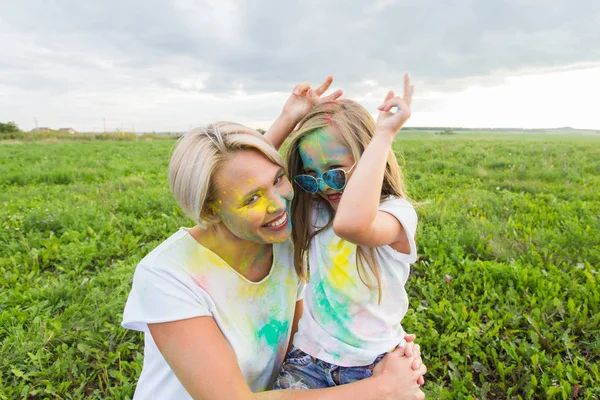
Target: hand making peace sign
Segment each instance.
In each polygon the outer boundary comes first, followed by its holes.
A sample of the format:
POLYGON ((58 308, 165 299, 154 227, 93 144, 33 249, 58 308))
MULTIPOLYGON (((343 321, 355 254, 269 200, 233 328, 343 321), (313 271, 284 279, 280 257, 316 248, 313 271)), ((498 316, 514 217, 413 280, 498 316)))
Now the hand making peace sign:
POLYGON ((380 111, 376 125, 376 132, 384 134, 389 134, 395 136, 412 114, 410 107, 412 102, 412 98, 414 91, 414 87, 410 82, 410 77, 407 72, 404 76, 404 92, 403 97, 395 96, 393 91, 388 92, 383 104, 378 107, 380 111), (395 106, 398 110, 395 112, 391 111, 395 106))
POLYGON ((343 95, 343 90, 339 89, 327 96, 321 97, 327 90, 333 81, 333 76, 328 76, 324 82, 316 89, 312 90, 309 82, 306 81, 298 84, 295 86, 292 93, 286 102, 283 108, 283 113, 297 123, 310 111, 312 107, 323 102, 334 101, 343 95))

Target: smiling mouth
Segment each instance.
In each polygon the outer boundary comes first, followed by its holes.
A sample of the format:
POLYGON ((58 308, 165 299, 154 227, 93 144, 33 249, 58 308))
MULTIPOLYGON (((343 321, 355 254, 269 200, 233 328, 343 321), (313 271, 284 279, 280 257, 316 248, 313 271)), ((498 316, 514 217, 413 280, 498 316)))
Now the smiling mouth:
POLYGON ((288 214, 287 212, 283 212, 282 214, 270 222, 266 224, 262 225, 262 227, 273 230, 280 230, 284 228, 287 224, 288 220, 288 214))
POLYGON ((342 195, 343 194, 338 192, 338 193, 331 194, 327 195, 327 199, 331 202, 336 203, 340 201, 342 195))

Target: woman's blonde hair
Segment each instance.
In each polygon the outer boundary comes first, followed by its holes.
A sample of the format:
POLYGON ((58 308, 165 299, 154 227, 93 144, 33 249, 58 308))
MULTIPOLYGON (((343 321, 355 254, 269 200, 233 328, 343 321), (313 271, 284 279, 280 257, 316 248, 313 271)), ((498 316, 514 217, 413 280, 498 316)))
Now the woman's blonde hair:
MULTIPOLYGON (((349 148, 357 163, 375 133, 375 122, 367 110, 359 104, 350 100, 344 99, 315 106, 303 119, 298 125, 291 139, 286 152, 287 169, 292 182, 295 176, 303 173, 303 165, 300 153, 300 144, 306 137, 319 130, 327 130, 330 134, 337 133, 349 148)), ((296 190, 291 206, 292 230, 292 237, 294 245, 294 261, 297 273, 302 279, 307 279, 307 269, 305 265, 305 258, 311 239, 320 232, 332 225, 335 212, 328 202, 318 196, 314 196, 302 190, 296 190), (319 202, 319 206, 326 207, 329 213, 329 219, 327 225, 311 233, 310 216, 314 201, 319 202)), ((393 196, 408 199, 403 183, 402 173, 393 151, 388 154, 381 195, 382 200, 389 196, 393 196)), ((357 253, 357 265, 360 278, 371 290, 375 289, 370 278, 367 282, 363 277, 365 273, 365 263, 369 266, 372 276, 376 279, 379 302, 382 294, 380 269, 377 264, 373 248, 366 248, 359 246, 357 253)))
POLYGON ((176 144, 169 165, 169 179, 172 192, 177 202, 187 215, 204 229, 211 223, 205 218, 209 203, 215 200, 216 184, 213 179, 215 174, 225 162, 231 159, 237 152, 250 150, 259 152, 276 165, 284 168, 284 164, 280 155, 268 141, 257 131, 239 124, 231 122, 215 122, 203 128, 194 128, 182 136, 176 144))

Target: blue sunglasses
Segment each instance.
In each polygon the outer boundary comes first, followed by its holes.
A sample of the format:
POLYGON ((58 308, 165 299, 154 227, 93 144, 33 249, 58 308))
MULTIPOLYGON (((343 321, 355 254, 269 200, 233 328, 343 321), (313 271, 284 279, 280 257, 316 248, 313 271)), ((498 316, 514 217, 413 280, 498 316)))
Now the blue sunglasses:
POLYGON ((356 163, 347 171, 341 168, 333 169, 323 173, 322 178, 316 178, 311 175, 298 175, 294 177, 294 182, 302 189, 309 193, 314 194, 320 189, 320 182, 322 182, 332 189, 335 190, 340 190, 344 189, 347 183, 347 174, 350 173, 356 164, 356 163))

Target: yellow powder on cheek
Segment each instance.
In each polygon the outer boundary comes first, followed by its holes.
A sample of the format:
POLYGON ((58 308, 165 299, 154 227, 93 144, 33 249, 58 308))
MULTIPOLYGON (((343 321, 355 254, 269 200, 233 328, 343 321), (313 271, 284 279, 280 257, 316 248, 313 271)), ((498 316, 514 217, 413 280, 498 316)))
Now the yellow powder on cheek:
POLYGON ((268 208, 272 202, 265 199, 265 198, 261 197, 253 204, 248 205, 248 206, 237 209, 231 209, 232 213, 236 214, 239 218, 243 218, 249 220, 252 214, 256 215, 259 214, 263 214, 263 219, 266 214, 268 208))

